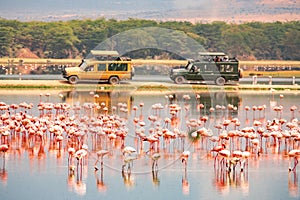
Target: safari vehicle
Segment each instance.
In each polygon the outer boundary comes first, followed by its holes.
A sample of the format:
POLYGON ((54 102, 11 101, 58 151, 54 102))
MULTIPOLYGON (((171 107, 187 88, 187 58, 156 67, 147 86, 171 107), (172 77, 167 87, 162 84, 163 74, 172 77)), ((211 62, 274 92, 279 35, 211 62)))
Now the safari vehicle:
POLYGON ((241 70, 239 67, 239 61, 235 58, 228 58, 228 56, 221 52, 199 52, 200 59, 195 61, 193 60, 189 60, 186 66, 182 67, 176 67, 172 68, 170 73, 170 77, 175 83, 180 84, 187 82, 201 82, 214 81, 216 85, 223 85, 231 81, 238 81, 242 76, 241 70))
POLYGON ((111 84, 118 84, 122 80, 131 80, 134 75, 134 70, 131 59, 126 57, 119 57, 115 60, 97 60, 91 59, 83 60, 79 65, 75 67, 63 68, 62 73, 63 77, 67 79, 71 84, 75 84, 79 81, 86 80, 84 81, 91 80, 100 82, 107 81, 111 84))

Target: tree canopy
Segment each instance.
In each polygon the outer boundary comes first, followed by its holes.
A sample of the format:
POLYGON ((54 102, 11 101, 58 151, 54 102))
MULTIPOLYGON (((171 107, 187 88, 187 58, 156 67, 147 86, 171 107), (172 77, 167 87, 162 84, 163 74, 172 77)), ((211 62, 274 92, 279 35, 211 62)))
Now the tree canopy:
POLYGON ((16 57, 19 50, 23 48, 27 48, 41 58, 84 58, 99 44, 111 38, 117 34, 131 30, 135 32, 128 37, 126 47, 120 47, 124 42, 122 38, 110 42, 110 47, 113 51, 115 47, 122 48, 132 47, 137 44, 142 47, 140 52, 135 49, 130 55, 136 58, 146 57, 148 52, 152 57, 154 53, 161 54, 161 49, 157 52, 153 46, 158 43, 164 46, 166 51, 176 48, 177 50, 187 54, 196 53, 183 47, 182 43, 188 43, 187 39, 175 34, 171 36, 158 33, 154 36, 149 34, 146 29, 141 29, 147 27, 157 27, 167 29, 180 31, 203 47, 206 51, 221 51, 238 58, 242 60, 300 60, 300 21, 295 21, 266 23, 260 22, 252 22, 241 24, 229 24, 218 21, 210 23, 197 23, 169 21, 165 22, 158 22, 153 20, 135 19, 131 19, 120 21, 109 19, 100 18, 95 20, 78 20, 51 22, 22 22, 15 20, 0 19, 0 57, 16 57))

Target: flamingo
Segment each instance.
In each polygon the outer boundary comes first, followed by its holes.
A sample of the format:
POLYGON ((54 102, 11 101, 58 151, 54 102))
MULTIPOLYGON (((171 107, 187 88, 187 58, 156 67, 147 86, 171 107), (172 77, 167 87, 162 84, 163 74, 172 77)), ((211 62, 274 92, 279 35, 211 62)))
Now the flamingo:
POLYGON ((68 160, 68 164, 69 166, 73 166, 73 161, 72 160, 73 156, 76 151, 75 148, 71 147, 69 147, 68 150, 68 155, 69 153, 68 160))
POLYGON ((52 95, 50 93, 46 93, 45 95, 47 98, 47 102, 49 102, 49 97, 52 95))
POLYGON ((127 155, 132 155, 130 154, 135 153, 138 151, 136 149, 130 146, 127 146, 123 148, 122 152, 124 157, 127 155))
POLYGON ((224 120, 222 126, 223 124, 224 129, 227 130, 227 128, 231 122, 231 120, 224 120))
POLYGON ((288 152, 290 153, 288 153, 289 159, 289 171, 295 171, 297 165, 299 161, 298 162, 298 158, 300 158, 300 149, 294 149, 288 152), (291 159, 295 160, 294 161, 294 165, 295 166, 291 167, 291 159))
POLYGON ((155 153, 151 155, 151 158, 153 162, 152 163, 152 171, 154 171, 158 170, 158 161, 161 157, 162 156, 158 153, 155 153))
POLYGON ((294 105, 290 107, 291 115, 291 119, 294 119, 294 113, 296 109, 297 111, 297 106, 294 105))
POLYGON ((0 152, 2 152, 3 156, 3 169, 5 169, 5 153, 8 151, 9 147, 7 144, 1 144, 0 147, 0 152))
POLYGON ((244 108, 246 112, 246 119, 248 119, 248 118, 247 114, 250 109, 250 107, 249 106, 245 106, 244 108))
POLYGON ((242 154, 241 168, 241 172, 245 171, 244 170, 244 169, 248 163, 248 158, 250 157, 251 153, 247 151, 243 151, 242 154))
POLYGON ((138 156, 134 155, 129 154, 131 155, 126 155, 123 160, 122 170, 122 174, 123 173, 126 166, 127 164, 127 173, 129 173, 130 175, 131 171, 131 165, 133 165, 133 161, 137 159, 137 157, 138 156))
POLYGON ((255 138, 250 140, 253 146, 253 153, 257 154, 259 157, 260 153, 260 146, 259 145, 260 143, 259 139, 255 138))
MULTIPOLYGON (((229 173, 231 170, 231 166, 233 166, 233 171, 234 173, 237 164, 240 163, 243 156, 243 152, 239 150, 235 150, 234 152, 233 150, 231 157, 229 161, 229 173)), ((242 172, 242 167, 241 170, 242 172)))
POLYGON ((227 169, 229 173, 230 171, 229 165, 230 151, 227 149, 221 149, 223 150, 219 151, 219 155, 223 158, 220 160, 221 167, 222 169, 222 165, 223 167, 225 163, 226 164, 228 168, 229 169, 227 169))
POLYGON ((216 154, 214 158, 214 165, 215 167, 215 163, 218 155, 220 151, 226 148, 226 147, 225 143, 221 143, 223 144, 213 147, 214 148, 210 151, 212 152, 216 152, 216 154))
POLYGON ((138 109, 138 107, 137 106, 133 106, 133 108, 132 108, 134 112, 134 117, 136 117, 136 113, 138 109))
POLYGON ((83 160, 87 155, 88 154, 87 150, 83 149, 81 149, 77 150, 74 154, 74 156, 77 160, 77 170, 79 165, 82 167, 83 165, 83 160))
POLYGON ((139 105, 140 109, 140 116, 144 115, 143 114, 143 110, 144 104, 142 101, 139 105))
POLYGON ((180 158, 181 158, 181 160, 184 165, 185 171, 187 169, 187 165, 189 154, 190 156, 190 151, 186 150, 187 151, 183 151, 180 158))
POLYGON ((99 161, 100 158, 100 165, 102 170, 103 168, 103 157, 109 153, 109 151, 107 150, 102 149, 102 150, 97 151, 96 155, 97 153, 97 159, 95 163, 94 164, 95 171, 99 170, 98 169, 97 164, 99 161))
POLYGON ((123 172, 126 165, 127 165, 127 171, 128 173, 131 172, 131 164, 133 164, 133 160, 137 159, 137 154, 136 156, 137 151, 136 149, 130 146, 125 146, 127 147, 124 147, 122 151, 123 155, 123 159, 122 172, 123 172))

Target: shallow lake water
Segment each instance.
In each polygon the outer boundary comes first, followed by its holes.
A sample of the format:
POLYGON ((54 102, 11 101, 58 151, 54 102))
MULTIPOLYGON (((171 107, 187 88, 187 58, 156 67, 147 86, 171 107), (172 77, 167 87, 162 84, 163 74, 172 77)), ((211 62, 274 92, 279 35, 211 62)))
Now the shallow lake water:
MULTIPOLYGON (((282 131, 289 130, 285 125, 292 120, 296 121, 299 116, 299 108, 293 114, 289 109, 294 105, 299 107, 300 94, 276 91, 256 92, 236 92, 216 91, 196 93, 192 91, 182 92, 151 92, 147 93, 115 91, 110 92, 73 90, 74 91, 0 90, 0 101, 7 105, 25 103, 33 105, 31 109, 21 108, 14 110, 10 107, 10 115, 20 112, 36 117, 40 124, 47 120, 44 139, 30 138, 29 134, 19 133, 10 134, 8 141, 0 139, 2 143, 9 143, 9 150, 0 156, 0 199, 143 199, 286 199, 300 199, 298 165, 295 171, 289 172, 289 162, 288 151, 300 146, 290 138, 286 142, 282 138, 278 144, 271 136, 267 141, 263 138, 258 146, 260 154, 255 153, 256 149, 243 138, 231 143, 232 138, 225 141, 227 148, 252 151, 244 170, 240 171, 240 165, 228 172, 227 167, 221 167, 218 161, 214 162, 214 153, 209 151, 217 144, 212 142, 209 137, 196 137, 200 140, 191 137, 192 132, 204 127, 211 135, 218 136, 221 132, 248 127, 259 128, 252 124, 259 121, 266 131, 266 124, 279 119, 285 119, 281 126, 282 131), (85 133, 82 142, 88 146, 86 159, 80 165, 74 158, 74 171, 68 163, 68 147, 70 138, 64 130, 62 134, 63 138, 62 143, 54 142, 50 132, 50 126, 54 124, 62 127, 63 122, 56 120, 58 115, 64 115, 68 119, 73 118, 78 130, 85 133), (119 137, 108 139, 107 135, 96 137, 96 133, 88 128, 94 125, 92 120, 100 116, 114 116, 118 121, 117 127, 127 134, 123 141, 119 137), (137 130, 144 130, 147 137, 156 129, 165 128, 173 132, 175 127, 183 133, 187 134, 186 138, 164 139, 161 135, 159 145, 151 148, 148 141, 141 142, 136 134, 137 130), (137 157, 122 169, 124 163, 122 150, 123 146, 133 146, 137 151, 137 157), (63 103, 71 106, 62 112, 54 109, 44 110, 38 109, 39 102, 63 103), (100 149, 105 149, 110 152, 104 156, 102 170, 98 162, 99 170, 94 169, 97 153, 100 149), (161 155, 157 162, 157 167, 153 171, 151 155, 155 151, 161 155), (182 161, 182 151, 190 151, 186 167, 182 161), (220 130, 216 126, 224 123, 225 120, 230 120, 228 127, 222 126, 220 130), (240 124, 237 128, 231 121, 236 118, 240 120, 240 124), (170 105, 177 105, 176 114, 172 114, 170 105), (277 106, 283 106, 281 111, 273 110, 277 106), (206 122, 200 120, 202 116, 207 116, 206 122), (192 126, 193 119, 197 121, 198 125, 192 126), (256 106, 264 110, 252 109, 256 106), (250 110, 246 111, 245 106, 249 106, 250 110), (145 122, 144 126, 139 122, 145 122)), ((0 110, 2 116, 7 110, 0 110)), ((2 119, 0 126, 4 126, 2 119)), ((70 129, 70 124, 65 128, 70 129)))

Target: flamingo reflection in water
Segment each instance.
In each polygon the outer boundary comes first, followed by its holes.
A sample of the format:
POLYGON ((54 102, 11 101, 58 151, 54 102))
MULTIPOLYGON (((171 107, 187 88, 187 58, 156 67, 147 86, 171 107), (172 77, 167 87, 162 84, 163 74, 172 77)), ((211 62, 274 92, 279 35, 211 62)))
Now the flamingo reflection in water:
POLYGON ((126 171, 126 173, 123 169, 122 171, 122 176, 124 183, 125 186, 130 187, 134 186, 134 180, 132 176, 131 171, 126 171))
POLYGON ((288 185, 289 193, 291 197, 299 197, 299 191, 298 180, 298 176, 296 171, 291 171, 293 172, 289 173, 288 178, 288 185))
POLYGON ((107 187, 105 183, 104 184, 103 173, 103 167, 101 167, 100 170, 100 177, 99 179, 98 170, 96 170, 94 171, 94 175, 96 179, 96 185, 99 192, 105 192, 107 191, 107 187))
POLYGON ((182 180, 182 190, 183 194, 188 195, 189 193, 190 186, 188 180, 187 174, 187 170, 185 169, 183 173, 182 180))
POLYGON ((8 178, 8 174, 7 170, 3 168, 4 169, 0 169, 0 180, 3 184, 4 185, 6 186, 7 184, 8 178))

